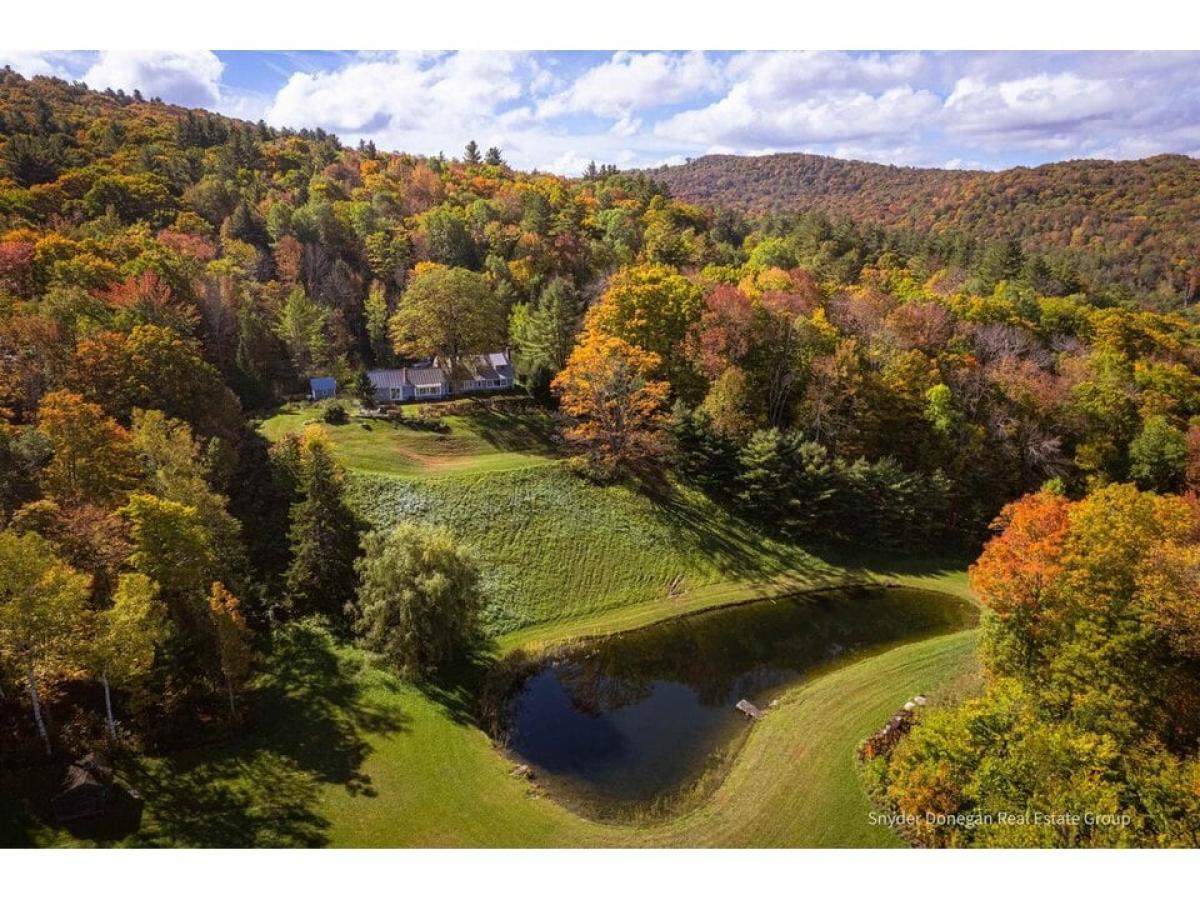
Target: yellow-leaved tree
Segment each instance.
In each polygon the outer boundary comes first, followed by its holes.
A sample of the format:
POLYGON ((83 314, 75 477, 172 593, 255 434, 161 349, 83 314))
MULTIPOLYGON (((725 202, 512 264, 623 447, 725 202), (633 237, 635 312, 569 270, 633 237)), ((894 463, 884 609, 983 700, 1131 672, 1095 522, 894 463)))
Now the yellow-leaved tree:
POLYGON ((0 533, 0 653, 10 668, 25 678, 36 725, 48 755, 53 751, 43 715, 39 685, 71 673, 78 667, 90 615, 87 605, 92 580, 61 560, 50 543, 36 534, 18 534, 7 530, 0 533))
POLYGON ((250 631, 239 609, 240 601, 219 582, 214 582, 208 601, 210 614, 219 654, 220 665, 226 684, 231 716, 236 719, 235 693, 250 673, 253 662, 253 653, 250 643, 250 631))
POLYGON ((609 476, 662 456, 667 446, 664 431, 669 385, 652 377, 661 364, 658 355, 634 346, 622 339, 590 328, 570 355, 566 367, 552 380, 552 391, 559 397, 562 410, 574 420, 564 433, 567 440, 584 451, 593 467, 599 472, 609 476))
POLYGON ((95 614, 96 627, 90 646, 91 665, 103 688, 107 726, 110 737, 115 741, 117 733, 111 693, 112 686, 125 687, 149 672, 153 664, 157 648, 166 637, 168 629, 166 610, 158 598, 158 585, 141 573, 127 573, 120 576, 110 607, 95 614))

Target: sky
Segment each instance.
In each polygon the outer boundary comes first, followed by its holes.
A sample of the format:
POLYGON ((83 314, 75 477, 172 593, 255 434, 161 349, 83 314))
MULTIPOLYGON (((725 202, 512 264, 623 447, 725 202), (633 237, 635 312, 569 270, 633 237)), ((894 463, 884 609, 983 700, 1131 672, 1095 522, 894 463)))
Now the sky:
POLYGON ((158 51, 0 52, 0 61, 25 75, 54 75, 102 89, 109 86, 282 127, 322 127, 350 145, 369 138, 381 149, 458 156, 467 140, 500 147, 510 165, 576 175, 592 160, 625 168, 674 164, 710 153, 758 154, 798 151, 900 165, 993 169, 1079 158, 1133 159, 1161 153, 1200 154, 1200 52, 850 52, 820 51, 680 52, 434 52, 158 51))

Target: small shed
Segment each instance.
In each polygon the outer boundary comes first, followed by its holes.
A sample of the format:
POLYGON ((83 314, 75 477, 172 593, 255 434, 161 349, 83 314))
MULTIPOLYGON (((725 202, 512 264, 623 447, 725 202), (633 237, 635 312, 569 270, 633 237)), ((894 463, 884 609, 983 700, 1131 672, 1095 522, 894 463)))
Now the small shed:
POLYGON ((336 397, 337 389, 337 383, 335 378, 326 376, 316 377, 310 379, 310 396, 312 400, 330 399, 336 397))
POLYGON ((52 799, 51 804, 55 819, 61 823, 102 814, 113 800, 112 766, 102 754, 91 752, 68 767, 59 793, 52 799))

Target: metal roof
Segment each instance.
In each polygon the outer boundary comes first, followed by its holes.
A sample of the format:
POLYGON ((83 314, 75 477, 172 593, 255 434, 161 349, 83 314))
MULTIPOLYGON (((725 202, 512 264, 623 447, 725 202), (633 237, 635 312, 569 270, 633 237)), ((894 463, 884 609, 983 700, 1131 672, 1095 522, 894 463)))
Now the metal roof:
POLYGON ((406 370, 407 379, 410 384, 417 386, 445 385, 447 380, 444 372, 439 368, 435 368, 415 369, 411 368, 406 370))
POLYGON ((503 352, 494 352, 465 358, 461 364, 467 379, 488 380, 511 376, 507 354, 503 352))
POLYGON ((381 369, 368 371, 367 375, 372 385, 378 389, 400 388, 406 385, 406 369, 381 369))

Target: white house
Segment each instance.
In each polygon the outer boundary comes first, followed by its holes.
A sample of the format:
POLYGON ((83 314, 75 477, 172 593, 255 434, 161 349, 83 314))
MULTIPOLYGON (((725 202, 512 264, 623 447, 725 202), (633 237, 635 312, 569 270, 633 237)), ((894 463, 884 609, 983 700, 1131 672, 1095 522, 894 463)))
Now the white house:
POLYGON ((416 400, 430 400, 458 395, 508 390, 514 385, 513 371, 507 350, 464 358, 460 361, 458 377, 452 379, 449 364, 442 360, 395 369, 380 369, 368 371, 367 375, 374 389, 375 400, 379 403, 392 403, 416 400))

